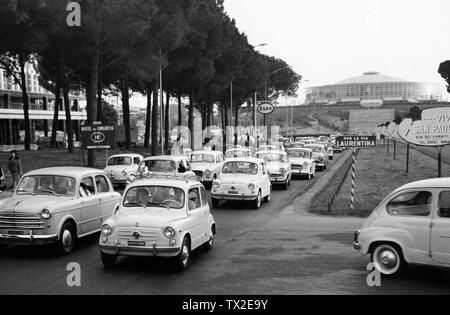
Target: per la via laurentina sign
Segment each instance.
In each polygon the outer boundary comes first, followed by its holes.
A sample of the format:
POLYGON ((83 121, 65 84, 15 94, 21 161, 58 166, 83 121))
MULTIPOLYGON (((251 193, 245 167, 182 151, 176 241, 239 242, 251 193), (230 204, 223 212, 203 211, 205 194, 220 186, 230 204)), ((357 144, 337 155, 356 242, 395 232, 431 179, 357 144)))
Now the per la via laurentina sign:
POLYGON ((417 121, 413 121, 410 119, 405 119, 399 126, 398 132, 400 137, 409 143, 421 146, 429 146, 433 147, 440 146, 445 146, 450 144, 450 108, 432 108, 434 109, 424 110, 422 114, 422 120, 417 121))

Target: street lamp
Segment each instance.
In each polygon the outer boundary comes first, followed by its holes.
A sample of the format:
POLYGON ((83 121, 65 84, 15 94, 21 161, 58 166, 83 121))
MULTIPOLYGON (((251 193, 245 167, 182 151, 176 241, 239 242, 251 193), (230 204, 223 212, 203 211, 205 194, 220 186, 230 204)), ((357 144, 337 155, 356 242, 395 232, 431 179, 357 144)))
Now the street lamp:
POLYGON ((267 83, 269 78, 273 75, 281 71, 286 69, 290 69, 290 66, 287 66, 276 70, 272 72, 266 77, 265 82, 265 100, 267 101, 268 96, 267 93, 267 83))

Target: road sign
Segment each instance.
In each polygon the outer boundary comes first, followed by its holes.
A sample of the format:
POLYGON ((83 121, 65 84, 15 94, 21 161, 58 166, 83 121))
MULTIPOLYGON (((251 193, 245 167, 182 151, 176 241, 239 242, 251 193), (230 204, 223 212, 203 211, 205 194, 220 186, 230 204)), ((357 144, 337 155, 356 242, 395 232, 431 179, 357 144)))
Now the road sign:
POLYGON ((367 148, 376 147, 376 136, 341 136, 336 138, 336 145, 340 147, 355 148, 367 148))
POLYGON ((274 109, 275 109, 273 105, 269 103, 263 103, 259 105, 258 105, 257 109, 259 113, 266 115, 273 113, 274 109))
POLYGON ((87 125, 81 126, 81 133, 82 147, 84 150, 89 149, 115 149, 115 126, 102 125, 98 125, 94 124, 95 125, 87 125))

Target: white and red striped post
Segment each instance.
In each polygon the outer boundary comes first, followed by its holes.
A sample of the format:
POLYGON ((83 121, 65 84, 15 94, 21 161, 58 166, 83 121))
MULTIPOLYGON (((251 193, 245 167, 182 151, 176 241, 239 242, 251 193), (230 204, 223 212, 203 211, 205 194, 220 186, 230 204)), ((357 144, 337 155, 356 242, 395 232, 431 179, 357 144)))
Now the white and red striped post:
POLYGON ((355 147, 353 150, 353 155, 352 174, 351 193, 351 203, 350 208, 352 212, 354 208, 355 196, 356 178, 356 172, 357 154, 357 150, 355 147))

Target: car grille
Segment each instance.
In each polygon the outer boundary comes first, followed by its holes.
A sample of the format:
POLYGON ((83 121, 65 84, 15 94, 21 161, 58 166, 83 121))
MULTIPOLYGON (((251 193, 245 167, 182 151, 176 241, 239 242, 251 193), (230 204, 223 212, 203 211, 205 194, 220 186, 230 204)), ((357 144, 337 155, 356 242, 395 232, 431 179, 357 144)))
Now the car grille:
POLYGON ((136 240, 133 236, 134 232, 139 232, 141 236, 138 240, 141 241, 150 241, 148 242, 156 241, 161 238, 161 233, 159 229, 138 228, 132 229, 134 228, 118 228, 116 232, 120 240, 125 241, 132 241, 136 240))
POLYGON ((45 229, 45 222, 42 221, 41 217, 34 215, 15 213, 9 214, 0 214, 0 229, 8 229, 15 230, 15 229, 22 230, 24 229, 31 230, 45 229))
POLYGON ((248 185, 238 184, 225 184, 221 186, 222 189, 228 191, 233 191, 232 187, 236 188, 234 190, 236 190, 240 192, 248 191, 248 185))

